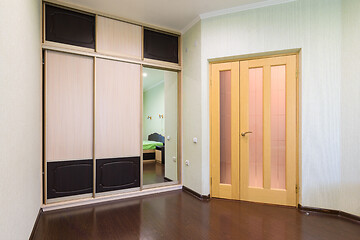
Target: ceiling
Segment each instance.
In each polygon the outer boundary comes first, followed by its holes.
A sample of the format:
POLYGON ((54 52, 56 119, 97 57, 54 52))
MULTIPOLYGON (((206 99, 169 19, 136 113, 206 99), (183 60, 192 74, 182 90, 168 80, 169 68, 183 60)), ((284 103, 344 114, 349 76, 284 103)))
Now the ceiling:
POLYGON ((120 17, 161 27, 180 32, 183 32, 190 24, 199 19, 199 16, 203 14, 234 8, 252 8, 276 4, 289 1, 290 0, 179 0, 109 0, 59 0, 59 1, 91 9, 108 14, 120 17))
POLYGON ((144 67, 143 70, 143 92, 147 91, 152 88, 158 85, 163 82, 164 82, 164 70, 161 70, 149 68, 144 67))

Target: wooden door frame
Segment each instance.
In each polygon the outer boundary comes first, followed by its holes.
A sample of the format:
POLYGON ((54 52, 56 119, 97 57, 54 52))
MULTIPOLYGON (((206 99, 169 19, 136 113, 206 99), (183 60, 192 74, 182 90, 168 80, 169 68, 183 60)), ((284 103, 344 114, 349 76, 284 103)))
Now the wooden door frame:
MULTIPOLYGON (((211 119, 212 113, 212 99, 213 97, 211 93, 212 85, 211 86, 212 65, 219 63, 234 62, 238 61, 240 65, 240 61, 255 60, 267 58, 271 58, 285 56, 296 55, 296 114, 296 176, 296 206, 300 205, 301 197, 301 163, 301 140, 301 110, 300 106, 301 100, 301 49, 291 49, 289 50, 279 51, 262 53, 230 57, 222 58, 210 59, 208 60, 209 64, 209 80, 208 84, 209 88, 209 133, 210 137, 209 142, 209 148, 211 148, 212 136, 211 119)), ((209 150, 209 173, 210 197, 212 197, 212 157, 209 150)))

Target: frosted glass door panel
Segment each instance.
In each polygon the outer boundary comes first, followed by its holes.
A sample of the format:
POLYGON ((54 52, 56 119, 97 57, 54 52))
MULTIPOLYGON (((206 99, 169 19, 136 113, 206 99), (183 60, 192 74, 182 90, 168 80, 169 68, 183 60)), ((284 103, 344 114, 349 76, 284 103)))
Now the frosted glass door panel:
POLYGON ((254 68, 249 70, 249 130, 252 132, 249 136, 249 186, 263 188, 263 68, 254 68))
POLYGON ((229 62, 223 63, 213 64, 211 68, 210 101, 210 122, 211 126, 210 137, 211 182, 211 196, 229 199, 239 199, 239 193, 240 189, 239 176, 240 167, 239 165, 240 153, 239 149, 240 141, 239 137, 240 133, 240 102, 239 62, 229 62))
POLYGON ((220 74, 220 183, 227 184, 231 184, 231 71, 221 71, 220 74))
POLYGON ((286 91, 285 93, 286 88, 285 84, 286 78, 286 69, 285 64, 281 66, 275 66, 271 67, 271 133, 271 188, 280 189, 286 189, 286 180, 285 182, 286 174, 286 151, 285 153, 286 145, 286 126, 285 122, 286 108, 285 99, 286 91))

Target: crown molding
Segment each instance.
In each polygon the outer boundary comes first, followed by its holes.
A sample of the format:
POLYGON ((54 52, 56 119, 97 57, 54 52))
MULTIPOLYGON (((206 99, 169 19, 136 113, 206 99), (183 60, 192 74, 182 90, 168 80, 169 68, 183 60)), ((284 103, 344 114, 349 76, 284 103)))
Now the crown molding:
POLYGON ((248 4, 226 9, 214 11, 206 13, 200 14, 200 19, 205 19, 218 16, 244 11, 254 9, 266 7, 276 5, 292 2, 297 1, 295 0, 267 0, 260 2, 256 3, 248 4))
POLYGON ((199 21, 201 20, 200 16, 198 16, 195 18, 181 30, 181 34, 183 34, 189 30, 191 28, 199 21))
POLYGON ((164 83, 164 80, 160 80, 160 81, 143 90, 144 93, 158 86, 163 83, 164 83))

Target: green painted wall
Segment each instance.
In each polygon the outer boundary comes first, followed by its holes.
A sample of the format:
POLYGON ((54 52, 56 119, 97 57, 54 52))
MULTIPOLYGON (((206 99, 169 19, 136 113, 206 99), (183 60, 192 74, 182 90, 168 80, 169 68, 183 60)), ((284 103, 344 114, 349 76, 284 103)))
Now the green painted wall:
POLYGON ((148 135, 155 132, 160 134, 164 136, 165 132, 165 122, 164 118, 159 118, 159 114, 164 115, 164 83, 163 81, 154 87, 143 93, 143 140, 147 140, 148 135), (148 115, 152 117, 152 119, 147 119, 148 115))

